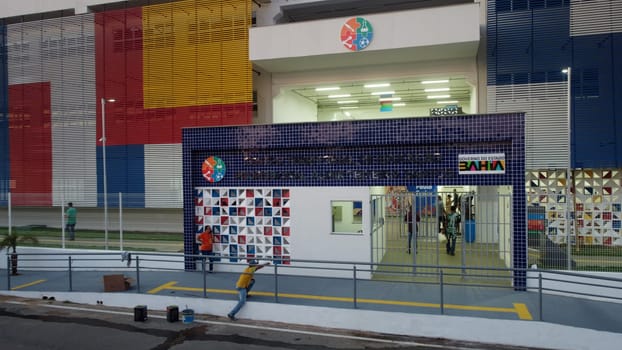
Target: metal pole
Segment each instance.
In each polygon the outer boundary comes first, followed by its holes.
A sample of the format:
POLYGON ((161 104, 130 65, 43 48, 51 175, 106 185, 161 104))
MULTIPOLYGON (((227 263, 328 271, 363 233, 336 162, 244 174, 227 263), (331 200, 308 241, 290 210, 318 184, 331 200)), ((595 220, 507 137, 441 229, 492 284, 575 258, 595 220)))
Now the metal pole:
POLYGON ((70 255, 68 258, 68 264, 69 282, 69 290, 71 293, 72 289, 72 259, 70 255))
POLYGON ((12 233, 12 211, 11 196, 11 192, 8 192, 8 198, 7 196, 8 202, 8 234, 11 235, 12 233))
POLYGON ((441 314, 444 314, 444 292, 443 275, 443 271, 441 268, 440 273, 440 310, 441 314))
POLYGON ((120 244, 119 242, 120 249, 118 250, 123 251, 123 223, 122 212, 123 214, 122 207, 122 194, 123 193, 119 192, 119 233, 120 244))
POLYGON ((106 99, 101 97, 102 123, 101 122, 102 130, 102 158, 103 180, 103 189, 104 211, 104 220, 105 242, 105 248, 107 251, 109 247, 108 242, 108 214, 107 191, 107 181, 106 148, 106 131, 105 127, 106 123, 106 114, 105 109, 106 99))
POLYGON ((278 303, 278 274, 277 270, 278 268, 278 264, 272 264, 274 265, 274 269, 275 287, 275 302, 278 303))
POLYGON ((539 294, 539 321, 542 321, 543 319, 543 314, 542 316, 543 311, 542 298, 542 273, 539 273, 538 282, 539 282, 539 286, 538 290, 539 294))
POLYGON ((202 256, 201 259, 202 264, 203 284, 203 297, 206 298, 207 298, 207 293, 206 289, 207 285, 206 277, 207 273, 206 268, 206 260, 207 260, 205 256, 202 256))
POLYGON ((139 270, 140 272, 139 263, 139 256, 136 256, 135 261, 136 259, 136 277, 137 293, 140 293, 140 275, 139 270))
POLYGON ((354 289, 353 296, 354 308, 357 308, 357 282, 356 265, 354 265, 353 268, 353 275, 354 289))
POLYGON ((11 290, 11 270, 11 266, 10 255, 7 254, 7 290, 11 290))
POLYGON ((570 215, 572 207, 571 206, 573 201, 570 200, 571 194, 571 170, 572 166, 571 149, 571 91, 572 93, 571 84, 571 67, 567 67, 566 70, 568 80, 567 89, 567 106, 568 110, 567 119, 567 133, 568 139, 567 141, 568 153, 566 175, 566 205, 567 209, 566 218, 566 227, 567 249, 567 270, 572 270, 571 257, 571 215, 570 215))
POLYGON ((61 196, 61 222, 61 226, 62 233, 61 235, 62 247, 64 250, 66 246, 65 237, 65 220, 66 222, 65 215, 65 209, 64 202, 65 204, 64 194, 64 190, 61 196))

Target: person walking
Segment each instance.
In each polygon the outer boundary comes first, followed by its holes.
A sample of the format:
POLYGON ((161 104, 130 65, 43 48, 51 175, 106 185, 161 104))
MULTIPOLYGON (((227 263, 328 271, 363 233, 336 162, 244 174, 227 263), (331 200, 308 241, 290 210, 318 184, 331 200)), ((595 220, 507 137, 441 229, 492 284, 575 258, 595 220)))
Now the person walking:
POLYGON ((69 235, 69 240, 72 241, 75 239, 75 227, 77 219, 77 209, 73 207, 73 203, 69 201, 68 206, 68 208, 65 213, 66 223, 66 229, 69 235))
POLYGON ((447 254, 454 256, 455 254, 455 247, 457 232, 457 227, 460 222, 460 215, 456 211, 456 207, 451 205, 451 211, 447 218, 447 225, 445 229, 447 240, 446 246, 447 254))
POLYGON ((206 226, 204 232, 198 234, 197 239, 200 244, 199 249, 202 256, 209 258, 209 273, 213 272, 213 263, 214 259, 213 246, 213 235, 210 226, 206 226))
POLYGON ((229 319, 234 321, 237 319, 235 316, 245 304, 249 293, 253 286, 255 282, 253 277, 255 272, 260 269, 270 264, 270 261, 263 264, 258 264, 257 260, 248 260, 248 265, 240 276, 236 284, 236 288, 238 292, 239 299, 237 304, 235 306, 227 315, 229 319))

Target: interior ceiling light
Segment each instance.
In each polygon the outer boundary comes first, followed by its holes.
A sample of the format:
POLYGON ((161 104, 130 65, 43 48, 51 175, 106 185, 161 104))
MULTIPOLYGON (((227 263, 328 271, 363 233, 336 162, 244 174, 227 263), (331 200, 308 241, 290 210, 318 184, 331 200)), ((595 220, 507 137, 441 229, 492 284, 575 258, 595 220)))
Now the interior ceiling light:
POLYGON ((357 106, 344 106, 340 107, 340 109, 355 109, 359 107, 357 106))
POLYGON ((443 83, 447 83, 450 81, 448 80, 431 80, 429 81, 423 81, 420 83, 425 84, 434 84, 443 83))
POLYGON ((337 95, 329 95, 328 98, 342 98, 349 97, 352 95, 348 94, 339 94, 337 95))
POLYGON ((343 113, 348 117, 352 116, 351 115, 351 113, 347 111, 343 113))
POLYGON ((389 83, 378 83, 376 84, 366 84, 365 83, 364 88, 371 88, 388 87, 392 85, 389 83))
POLYGON ((358 100, 343 100, 341 101, 337 101, 338 104, 345 104, 354 103, 358 103, 358 100))
POLYGON ((371 95, 388 95, 395 94, 395 91, 384 91, 380 92, 372 92, 371 95))
POLYGON ((379 98, 379 101, 400 101, 401 99, 401 97, 390 97, 382 98, 383 97, 379 98))
POLYGON ((424 89, 424 92, 439 92, 450 91, 450 88, 446 87, 447 88, 434 88, 424 89))
POLYGON ((406 105, 406 103, 396 103, 392 105, 395 107, 402 107, 406 105))
POLYGON ((452 96, 450 95, 430 95, 426 97, 428 98, 426 99, 442 99, 449 98, 452 96))
POLYGON ((324 87, 320 88, 316 88, 315 91, 331 91, 340 90, 340 87, 324 87))
POLYGON ((435 103, 440 104, 456 104, 459 102, 456 100, 446 100, 444 101, 438 101, 435 103))

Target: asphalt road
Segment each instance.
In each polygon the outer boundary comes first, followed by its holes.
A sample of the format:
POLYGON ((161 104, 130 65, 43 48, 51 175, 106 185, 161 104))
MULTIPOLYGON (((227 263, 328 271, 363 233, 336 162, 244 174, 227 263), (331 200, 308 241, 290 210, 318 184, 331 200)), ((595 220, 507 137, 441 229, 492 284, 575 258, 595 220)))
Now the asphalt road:
POLYGON ((158 350, 239 349, 253 350, 274 349, 328 350, 335 349, 482 349, 517 350, 526 348, 435 339, 397 336, 307 327, 294 328, 275 323, 232 322, 218 317, 197 315, 194 323, 167 322, 165 313, 148 310, 148 317, 146 322, 135 322, 133 310, 103 306, 83 305, 46 300, 37 300, 3 296, 0 299, 0 348, 26 350, 79 349, 83 350, 108 349, 158 350))

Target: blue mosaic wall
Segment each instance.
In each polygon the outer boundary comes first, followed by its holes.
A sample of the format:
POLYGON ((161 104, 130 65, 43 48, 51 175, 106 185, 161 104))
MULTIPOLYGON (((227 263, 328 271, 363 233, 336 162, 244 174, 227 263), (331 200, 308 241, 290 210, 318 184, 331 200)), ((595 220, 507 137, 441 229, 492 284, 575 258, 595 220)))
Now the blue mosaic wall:
MULTIPOLYGON (((399 186, 434 185, 513 186, 513 208, 525 208, 524 114, 496 114, 402 119, 261 125, 183 129, 184 229, 185 254, 194 254, 195 226, 194 189, 198 187, 233 188, 300 186, 399 186), (459 174, 458 155, 505 153, 506 172, 499 174, 459 174), (203 173, 204 164, 209 157, 216 157, 223 161, 226 170, 219 182, 209 182, 203 173)), ((526 268, 526 214, 524 210, 514 210, 514 268, 526 268)), ((525 286, 524 275, 519 274, 515 282, 517 289, 525 286)), ((193 261, 187 261, 186 268, 194 268, 193 261)))

